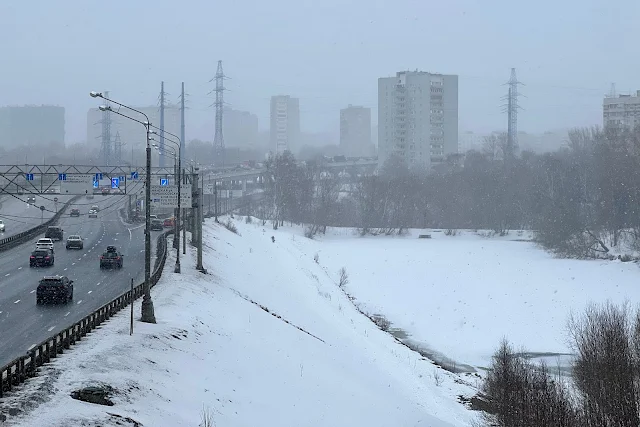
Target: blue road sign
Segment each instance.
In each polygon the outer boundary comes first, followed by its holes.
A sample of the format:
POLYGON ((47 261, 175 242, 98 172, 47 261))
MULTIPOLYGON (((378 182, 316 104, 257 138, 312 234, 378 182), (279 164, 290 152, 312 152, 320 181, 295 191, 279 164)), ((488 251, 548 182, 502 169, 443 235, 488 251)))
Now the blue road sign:
POLYGON ((163 186, 168 186, 169 184, 169 179, 167 178, 161 178, 160 181, 160 185, 163 186))
POLYGON ((61 181, 66 181, 66 177, 67 177, 66 173, 59 173, 58 176, 58 180, 61 181))
POLYGON ((101 173, 96 173, 95 176, 95 180, 97 180, 98 181, 103 179, 103 174, 101 173))
POLYGON ((34 174, 30 173, 26 173, 28 174, 25 174, 25 177, 27 181, 33 181, 34 179, 34 174))
POLYGON ((131 172, 131 179, 138 179, 139 175, 138 177, 138 172, 131 172))
POLYGON ((120 182, 124 182, 125 180, 125 176, 119 176, 119 180, 120 182))
POLYGON ((93 188, 99 188, 99 181, 95 180, 93 182, 93 188))
POLYGON ((119 188, 119 178, 115 177, 111 178, 111 187, 112 189, 116 189, 119 188))

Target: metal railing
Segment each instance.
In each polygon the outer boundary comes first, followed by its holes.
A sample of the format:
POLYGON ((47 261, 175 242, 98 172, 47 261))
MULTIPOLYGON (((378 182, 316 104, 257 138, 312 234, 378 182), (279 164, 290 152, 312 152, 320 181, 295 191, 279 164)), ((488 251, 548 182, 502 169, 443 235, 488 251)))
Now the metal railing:
POLYGON ((75 196, 64 204, 62 208, 51 218, 45 222, 30 229, 5 238, 0 239, 0 252, 5 251, 21 244, 46 231, 47 227, 56 224, 69 206, 81 197, 79 196, 75 196))
MULTIPOLYGON (((0 398, 14 387, 37 375, 37 368, 57 357, 105 321, 143 295, 143 282, 133 289, 126 292, 96 310, 79 321, 43 341, 30 350, 24 355, 17 358, 0 368, 0 398)), ((167 252, 167 244, 166 237, 174 231, 169 229, 158 236, 156 251, 157 256, 151 278, 152 287, 160 280, 166 260, 167 252)))

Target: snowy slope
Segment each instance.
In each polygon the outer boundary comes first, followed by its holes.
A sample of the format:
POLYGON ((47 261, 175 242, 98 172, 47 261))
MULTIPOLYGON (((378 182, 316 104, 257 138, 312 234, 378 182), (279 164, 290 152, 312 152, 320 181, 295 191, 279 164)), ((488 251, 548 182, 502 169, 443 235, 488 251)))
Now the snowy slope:
MULTIPOLYGON (((326 236, 317 236, 314 241, 301 237, 301 227, 285 227, 282 233, 296 234, 301 250, 310 257, 317 253, 321 264, 335 278, 343 265, 351 277, 347 289, 365 312, 383 314, 393 325, 406 331, 414 341, 438 356, 456 361, 458 365, 487 366, 501 339, 506 336, 518 350, 522 348, 535 353, 569 353, 566 326, 570 311, 581 313, 590 302, 640 303, 639 270, 637 264, 617 261, 558 259, 531 242, 525 241, 527 234, 512 233, 504 237, 482 237, 470 231, 447 237, 443 232, 431 232, 432 239, 417 239, 418 234, 430 233, 424 230, 412 230, 408 236, 359 237, 348 229, 330 229, 326 236)), ((551 357, 550 363, 554 366, 558 359, 551 357)), ((560 364, 567 363, 560 357, 560 364)))
POLYGON ((7 402, 16 406, 41 399, 47 389, 57 389, 57 393, 23 417, 9 419, 21 426, 129 425, 116 415, 129 417, 145 426, 199 426, 203 407, 210 409, 217 426, 465 426, 476 415, 457 402, 457 395, 473 395, 473 377, 449 374, 393 340, 357 311, 320 265, 298 247, 300 238, 278 234, 274 244, 269 237, 274 233, 255 224, 237 223, 241 237, 209 222, 205 228, 205 266, 211 274, 205 275, 193 271, 194 257, 191 247, 182 262, 183 275, 172 274, 173 250, 162 279, 153 292, 158 325, 136 323, 133 338, 128 335, 128 310, 123 311, 90 337, 42 370, 43 374, 26 386, 32 397, 22 395, 7 402), (98 382, 108 383, 118 391, 112 398, 116 406, 106 407, 77 401, 68 396, 72 390, 98 382))

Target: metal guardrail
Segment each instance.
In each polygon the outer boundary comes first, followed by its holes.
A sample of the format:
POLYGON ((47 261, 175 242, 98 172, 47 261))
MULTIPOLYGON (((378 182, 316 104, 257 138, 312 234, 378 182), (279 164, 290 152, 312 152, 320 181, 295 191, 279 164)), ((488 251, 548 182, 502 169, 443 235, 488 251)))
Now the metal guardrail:
POLYGON ((33 228, 2 239, 0 239, 0 252, 10 249, 23 243, 44 232, 48 226, 54 225, 61 217, 69 206, 80 198, 80 196, 75 196, 65 203, 52 218, 33 228))
MULTIPOLYGON (((37 368, 50 361, 79 341, 90 332, 119 311, 124 308, 143 295, 143 282, 133 289, 128 291, 99 308, 79 321, 43 341, 24 355, 17 358, 0 368, 0 398, 14 387, 37 375, 37 368)), ((152 274, 150 279, 152 288, 159 281, 166 261, 167 251, 166 237, 174 231, 169 230, 158 236, 156 252, 157 256, 152 274)))

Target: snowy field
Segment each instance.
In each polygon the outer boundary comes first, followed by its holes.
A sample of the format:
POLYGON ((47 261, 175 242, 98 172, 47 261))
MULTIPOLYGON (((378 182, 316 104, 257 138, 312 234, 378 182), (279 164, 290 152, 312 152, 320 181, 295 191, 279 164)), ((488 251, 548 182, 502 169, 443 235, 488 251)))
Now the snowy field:
MULTIPOLYGON (((379 299, 392 278, 395 298, 385 303, 391 317, 406 307, 398 322, 412 317, 408 314, 430 290, 415 294, 409 285, 417 286, 406 266, 412 262, 397 253, 410 249, 411 239, 360 239, 344 236, 329 237, 322 242, 312 241, 286 230, 275 232, 269 228, 237 221, 240 236, 210 222, 206 223, 204 263, 210 274, 195 273, 192 248, 182 260, 183 275, 173 274, 174 250, 168 260, 165 272, 153 294, 158 325, 135 323, 134 335, 129 337, 129 311, 125 309, 89 337, 44 368, 41 375, 27 383, 23 392, 2 401, 1 406, 35 406, 25 415, 10 418, 5 425, 36 426, 133 426, 135 421, 144 426, 200 426, 203 407, 212 415, 216 426, 361 426, 365 427, 412 426, 467 426, 476 415, 458 402, 458 395, 472 397, 478 376, 471 374, 455 375, 441 369, 399 343, 358 312, 337 285, 336 269, 345 264, 352 275, 351 289, 362 298, 379 299), (82 387, 102 383, 113 386, 112 407, 72 400, 69 393, 82 387), (318 264, 313 259, 316 250, 322 250, 318 264)), ((435 329, 441 331, 438 344, 446 342, 442 328, 420 328, 426 340, 435 329)), ((445 275, 437 281, 443 289, 453 288, 442 281, 449 280, 445 275)), ((462 342, 453 329, 448 333, 451 340, 462 342)), ((437 240, 419 243, 423 247, 441 243, 437 240)), ((443 270, 447 261, 435 250, 443 270)), ((414 319, 414 326, 422 323, 428 316, 414 319)), ((485 266, 485 275, 488 270, 500 272, 501 268, 485 266)), ((435 306, 431 295, 424 307, 435 306)), ((138 317, 141 303, 136 303, 135 312, 138 317)))
MULTIPOLYGON (((359 237, 350 229, 330 229, 326 236, 317 236, 315 241, 301 238, 302 231, 299 227, 286 229, 289 234, 295 234, 299 249, 309 257, 318 254, 320 264, 337 279, 339 268, 345 267, 351 279, 346 288, 365 312, 384 315, 394 326, 406 331, 412 344, 419 345, 438 360, 448 361, 461 370, 487 366, 502 337, 507 337, 517 350, 524 349, 535 354, 551 353, 564 354, 570 352, 566 324, 571 310, 580 314, 590 302, 640 303, 640 272, 637 264, 614 261, 557 259, 528 240, 526 233, 512 233, 504 237, 483 237, 468 230, 452 237, 442 232, 412 230, 408 236, 377 236, 359 237), (432 239, 418 239, 418 234, 431 233, 432 239)), ((565 365, 567 357, 551 356, 546 358, 550 364, 565 365)))

